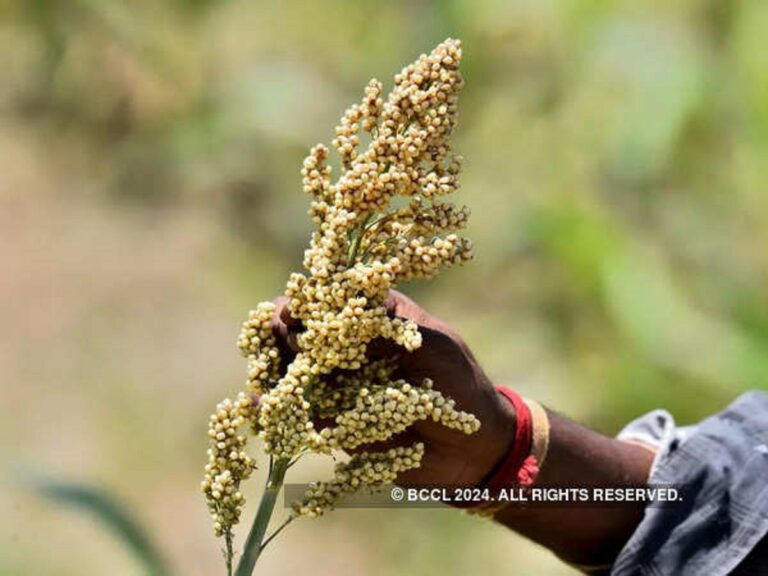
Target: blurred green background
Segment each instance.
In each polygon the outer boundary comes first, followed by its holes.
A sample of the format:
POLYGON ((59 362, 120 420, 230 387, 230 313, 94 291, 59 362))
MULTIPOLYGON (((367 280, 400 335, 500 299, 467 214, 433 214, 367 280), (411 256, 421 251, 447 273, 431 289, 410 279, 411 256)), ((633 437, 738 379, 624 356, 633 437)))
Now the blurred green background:
MULTIPOLYGON (((221 574, 223 565, 197 485, 205 457, 207 416, 217 400, 237 392, 246 374, 234 342, 248 308, 280 291, 289 271, 298 267, 310 228, 298 170, 309 145, 330 139, 337 119, 373 75, 390 85, 393 73, 449 35, 464 40, 466 80, 456 147, 467 159, 460 200, 473 207, 474 264, 405 290, 460 329, 493 377, 611 435, 642 412, 664 406, 686 424, 717 410, 746 388, 767 388, 768 360, 768 4, 763 0, 612 1, 608 0, 280 1, 193 0, 2 0, 0 6, 0 456, 5 470, 0 498, 0 575, 139 575, 133 556, 90 518, 41 500, 14 480, 21 471, 91 483, 118 495, 148 528, 177 574, 221 574)), ((538 574, 572 574, 545 551, 489 523, 450 511, 349 510, 291 526, 265 555, 260 574, 538 574)), ((328 464, 310 463, 295 478, 322 476, 328 464)), ((259 480, 249 490, 254 502, 259 480)))

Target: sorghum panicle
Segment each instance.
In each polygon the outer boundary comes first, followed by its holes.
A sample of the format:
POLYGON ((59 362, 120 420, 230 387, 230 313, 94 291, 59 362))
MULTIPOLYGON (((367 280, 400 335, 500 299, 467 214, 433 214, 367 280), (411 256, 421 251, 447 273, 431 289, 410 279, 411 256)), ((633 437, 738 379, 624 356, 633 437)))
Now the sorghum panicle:
MULTIPOLYGON (((286 289, 290 312, 305 328, 298 338, 299 353, 284 367, 270 324, 276 307, 270 303, 259 304, 244 324, 237 344, 248 361, 247 395, 220 404, 211 420, 211 447, 203 485, 217 534, 230 534, 243 504, 238 484, 249 476, 254 464, 242 453, 245 442, 237 428, 247 425, 262 439, 265 451, 277 459, 290 459, 302 453, 352 449, 388 439, 416 422, 429 419, 471 435, 481 423, 433 388, 431 381, 411 382, 391 378, 394 366, 389 360, 371 362, 365 353, 371 340, 386 337, 411 352, 422 344, 416 323, 388 316, 384 302, 396 282, 433 277, 442 269, 471 259, 471 243, 454 233, 464 227, 470 212, 443 199, 457 189, 461 160, 453 154, 449 140, 456 123, 457 99, 464 82, 459 71, 461 52, 459 41, 448 39, 396 75, 394 86, 386 101, 382 97, 382 84, 374 79, 367 85, 362 101, 345 111, 332 142, 341 160, 342 171, 335 183, 327 161, 329 150, 321 144, 313 148, 302 166, 303 188, 311 197, 310 215, 316 227, 304 256, 304 272, 291 274, 286 289), (260 397, 257 411, 251 403, 251 393, 260 397), (360 149, 361 131, 366 133, 367 147, 360 149), (332 422, 317 430, 314 421, 332 422)), ((398 473, 419 466, 425 447, 421 443, 378 453, 359 453, 337 467, 333 481, 314 485, 292 511, 297 515, 319 516, 332 507, 340 496, 364 487, 370 489, 395 480, 398 473)))

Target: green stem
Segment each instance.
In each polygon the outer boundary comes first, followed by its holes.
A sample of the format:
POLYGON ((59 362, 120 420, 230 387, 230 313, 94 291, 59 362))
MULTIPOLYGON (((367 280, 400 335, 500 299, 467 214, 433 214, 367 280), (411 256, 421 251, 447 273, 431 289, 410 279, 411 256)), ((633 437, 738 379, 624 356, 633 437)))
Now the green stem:
POLYGON ((225 552, 226 556, 226 560, 227 576, 232 576, 233 560, 233 547, 232 536, 231 532, 227 532, 225 539, 226 545, 226 550, 225 552))
POLYGON ((294 520, 294 516, 290 516, 264 541, 261 547, 262 550, 285 528, 294 520))
POLYGON ((357 254, 368 223, 373 215, 368 213, 360 225, 355 231, 352 237, 347 259, 347 267, 350 268, 354 265, 357 254))
POLYGON ((258 510, 243 550, 236 572, 236 576, 251 576, 258 558, 263 548, 262 544, 273 512, 278 495, 281 489, 289 461, 288 459, 277 459, 271 468, 266 486, 260 502, 258 510))

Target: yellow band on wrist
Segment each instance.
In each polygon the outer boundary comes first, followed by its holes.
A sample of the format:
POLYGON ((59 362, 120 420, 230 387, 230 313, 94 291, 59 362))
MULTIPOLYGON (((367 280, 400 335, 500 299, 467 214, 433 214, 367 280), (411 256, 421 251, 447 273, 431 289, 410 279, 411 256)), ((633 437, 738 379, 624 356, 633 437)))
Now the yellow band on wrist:
POLYGON ((550 428, 549 418, 545 409, 539 403, 534 400, 523 398, 530 410, 532 418, 532 429, 533 435, 531 453, 536 458, 539 470, 543 468, 549 448, 550 428))

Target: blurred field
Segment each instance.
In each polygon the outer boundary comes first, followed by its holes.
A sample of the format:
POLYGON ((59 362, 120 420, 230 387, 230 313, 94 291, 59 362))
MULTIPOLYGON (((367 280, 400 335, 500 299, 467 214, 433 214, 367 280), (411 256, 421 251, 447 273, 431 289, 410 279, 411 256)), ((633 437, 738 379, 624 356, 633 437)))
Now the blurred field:
MULTIPOLYGON (((493 377, 611 434, 649 408, 665 407, 685 424, 718 409, 746 388, 768 388, 768 4, 762 1, 456 0, 439 1, 7 0, 0 3, 0 448, 3 466, 0 512, 0 575, 138 574, 132 558, 90 519, 42 501, 13 480, 26 471, 93 483, 119 495, 149 527, 179 574, 220 574, 222 563, 197 486, 204 457, 206 418, 216 401, 240 389, 245 367, 234 344, 248 308, 280 291, 288 271, 298 266, 309 229, 298 169, 309 145, 330 139, 337 119, 372 75, 388 83, 396 70, 449 35, 464 40, 466 81, 457 146, 467 161, 460 200, 472 206, 477 262, 406 291, 461 329, 493 377)), ((492 525, 449 511, 349 511, 292 526, 266 555, 260 574, 519 574, 572 574, 544 551, 492 525)), ((310 463, 300 474, 312 479, 323 469, 310 463)))

